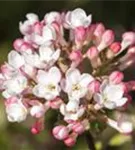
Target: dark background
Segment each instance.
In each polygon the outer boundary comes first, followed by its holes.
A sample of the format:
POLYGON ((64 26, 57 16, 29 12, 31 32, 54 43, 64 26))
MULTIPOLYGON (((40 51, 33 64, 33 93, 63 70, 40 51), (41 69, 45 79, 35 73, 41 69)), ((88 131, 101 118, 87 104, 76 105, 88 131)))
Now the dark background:
MULTIPOLYGON (((116 33, 116 38, 120 40, 121 34, 125 31, 135 30, 135 1, 102 1, 80 0, 65 0, 61 1, 55 0, 56 1, 49 0, 47 1, 0 1, 0 63, 6 60, 6 57, 9 51, 12 50, 12 42, 17 38, 21 36, 19 32, 18 26, 19 22, 25 20, 25 15, 30 12, 37 13, 40 17, 41 20, 47 12, 52 11, 61 11, 71 10, 75 8, 80 7, 84 9, 88 14, 91 13, 93 17, 93 22, 103 22, 107 28, 112 28, 116 33)), ((61 142, 55 140, 51 135, 50 131, 53 126, 53 123, 55 119, 55 113, 51 113, 47 115, 46 130, 38 136, 33 136, 30 132, 29 128, 32 120, 28 119, 26 122, 19 124, 15 123, 15 124, 8 123, 5 116, 3 105, 3 101, 1 98, 0 107, 0 150, 64 150, 69 149, 64 146, 61 142)), ((120 150, 126 150, 130 150, 131 142, 130 138, 121 136, 117 134, 118 137, 114 139, 114 143, 112 142, 115 147, 120 150), (124 146, 120 149, 119 145, 122 144, 124 146), (125 140, 125 146, 121 143, 125 140)), ((77 145, 71 150, 88 150, 83 136, 77 143, 77 145)), ((130 78, 134 78, 135 74, 135 69, 133 65, 130 69, 126 71, 126 79, 130 78)), ((106 143, 111 139, 106 139, 104 135, 103 137, 107 140, 106 143)), ((100 147, 100 143, 97 143, 97 147, 100 147)))

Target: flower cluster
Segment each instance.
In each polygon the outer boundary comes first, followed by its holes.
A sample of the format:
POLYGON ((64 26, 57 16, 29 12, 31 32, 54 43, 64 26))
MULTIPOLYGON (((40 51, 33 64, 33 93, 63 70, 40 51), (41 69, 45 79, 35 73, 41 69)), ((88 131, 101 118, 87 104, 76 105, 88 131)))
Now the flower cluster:
POLYGON ((50 12, 45 15, 41 22, 36 14, 30 13, 26 15, 27 20, 19 23, 19 28, 23 38, 16 39, 13 43, 14 50, 10 51, 7 62, 1 66, 0 73, 0 89, 5 100, 5 104, 7 117, 10 122, 19 122, 23 121, 30 115, 35 118, 35 122, 31 128, 31 133, 36 134, 44 129, 45 116, 49 109, 57 109, 61 117, 57 120, 57 125, 53 128, 52 132, 55 138, 63 141, 68 146, 73 146, 75 143, 78 136, 88 130, 92 130, 92 124, 96 122, 98 124, 102 123, 108 125, 125 134, 131 133, 133 129, 132 123, 122 117, 118 119, 111 119, 108 112, 118 111, 122 111, 126 109, 131 99, 128 93, 134 89, 135 83, 134 81, 126 82, 123 81, 124 77, 122 71, 130 65, 134 63, 135 49, 135 32, 127 32, 122 35, 122 41, 115 41, 114 33, 111 29, 106 29, 102 23, 91 24, 91 15, 87 15, 84 10, 77 8, 76 10, 61 13, 57 12, 50 12))

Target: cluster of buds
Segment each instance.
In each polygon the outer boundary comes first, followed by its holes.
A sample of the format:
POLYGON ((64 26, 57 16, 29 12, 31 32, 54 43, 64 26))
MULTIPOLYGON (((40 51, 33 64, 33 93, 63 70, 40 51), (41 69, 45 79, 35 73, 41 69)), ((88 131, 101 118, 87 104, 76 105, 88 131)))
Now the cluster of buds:
POLYGON ((106 29, 102 23, 91 24, 91 15, 87 15, 84 10, 77 8, 75 10, 61 13, 57 12, 50 12, 45 15, 41 22, 36 14, 30 13, 26 15, 27 20, 19 23, 19 28, 24 38, 17 38, 13 43, 14 50, 9 52, 7 62, 1 66, 0 73, 0 89, 2 94, 5 99, 5 104, 7 117, 10 122, 22 122, 30 115, 35 118, 35 122, 31 128, 31 133, 36 134, 44 129, 45 118, 46 114, 49 109, 54 109, 58 111, 60 116, 52 131, 52 133, 56 139, 61 140, 68 146, 72 146, 75 144, 77 137, 86 131, 91 129, 93 123, 102 123, 110 126, 122 133, 125 134, 131 133, 133 129, 132 123, 122 117, 118 118, 110 118, 108 111, 123 111, 131 101, 131 97, 129 95, 129 91, 134 90, 135 85, 135 81, 125 82, 123 81, 124 77, 122 71, 130 65, 134 63, 135 49, 135 32, 127 32, 123 34, 121 42, 115 40, 114 33, 111 29, 106 29))

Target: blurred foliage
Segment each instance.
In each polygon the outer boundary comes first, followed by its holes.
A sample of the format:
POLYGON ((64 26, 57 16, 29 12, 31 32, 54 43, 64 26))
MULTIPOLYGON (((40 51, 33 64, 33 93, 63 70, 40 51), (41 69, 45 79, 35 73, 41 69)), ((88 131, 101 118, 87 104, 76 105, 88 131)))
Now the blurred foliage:
MULTIPOLYGON (((37 13, 42 19, 45 13, 51 11, 65 11, 69 9, 73 9, 77 7, 80 7, 84 9, 89 13, 93 13, 93 22, 103 22, 107 28, 112 28, 116 33, 116 37, 119 39, 122 33, 126 30, 134 30, 135 26, 135 1, 105 1, 83 0, 63 0, 59 1, 57 0, 51 1, 53 0, 43 1, 34 1, 28 0, 30 1, 0 1, 0 65, 4 62, 8 53, 12 48, 12 43, 16 38, 21 36, 19 32, 18 25, 19 21, 24 21, 26 13, 31 12, 37 13)), ((78 138, 78 142, 73 148, 69 148, 65 147, 63 143, 54 139, 51 134, 51 129, 56 118, 56 112, 48 113, 46 120, 46 130, 41 133, 42 134, 36 135, 32 135, 29 130, 30 126, 33 121, 32 119, 28 118, 26 122, 20 124, 14 123, 8 123, 6 117, 4 109, 4 102, 1 97, 0 106, 0 150, 61 150, 88 150, 85 140, 84 136, 78 138)), ((101 150, 101 147, 105 147, 109 150, 130 150, 132 142, 131 137, 122 135, 120 135, 115 131, 109 128, 104 131, 100 136, 98 134, 96 144, 97 150, 101 150)), ((134 79, 135 75, 135 71, 133 71, 134 67, 132 66, 129 70, 125 71, 126 76, 126 80, 130 78, 134 79)))

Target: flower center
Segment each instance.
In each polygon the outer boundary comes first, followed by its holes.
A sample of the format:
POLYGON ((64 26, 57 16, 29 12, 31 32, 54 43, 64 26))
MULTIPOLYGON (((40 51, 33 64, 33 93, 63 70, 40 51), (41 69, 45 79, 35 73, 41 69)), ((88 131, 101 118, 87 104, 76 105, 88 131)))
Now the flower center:
POLYGON ((72 87, 72 91, 79 91, 81 88, 82 87, 78 84, 74 84, 72 87))
POLYGON ((56 86, 52 84, 49 84, 47 87, 49 91, 54 91, 56 88, 56 86))

